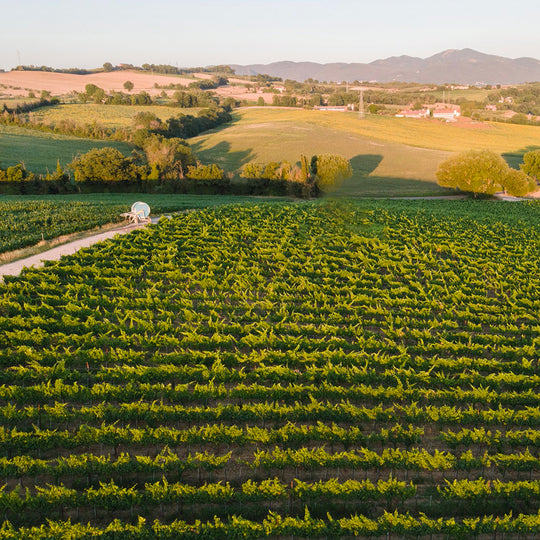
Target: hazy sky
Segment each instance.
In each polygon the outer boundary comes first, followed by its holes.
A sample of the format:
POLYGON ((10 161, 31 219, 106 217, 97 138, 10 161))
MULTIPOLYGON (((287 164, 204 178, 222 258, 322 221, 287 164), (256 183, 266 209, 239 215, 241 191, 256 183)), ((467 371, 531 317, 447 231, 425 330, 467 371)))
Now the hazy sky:
POLYGON ((368 62, 381 58, 403 54, 425 58, 446 49, 472 48, 485 53, 510 57, 531 56, 540 59, 540 2, 536 0, 452 0, 444 2, 432 0, 93 0, 0 0, 2 19, 0 34, 0 68, 10 69, 20 63, 58 67, 99 67, 104 63, 165 63, 182 67, 234 63, 266 63, 283 60, 324 62, 368 62))

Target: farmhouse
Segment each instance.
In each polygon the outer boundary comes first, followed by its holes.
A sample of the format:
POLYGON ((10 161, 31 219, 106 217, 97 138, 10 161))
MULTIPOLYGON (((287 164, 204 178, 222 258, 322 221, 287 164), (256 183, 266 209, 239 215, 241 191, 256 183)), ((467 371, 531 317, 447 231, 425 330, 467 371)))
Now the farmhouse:
POLYGON ((455 108, 453 105, 449 107, 441 108, 435 108, 432 114, 433 118, 443 119, 448 122, 453 122, 457 121, 458 117, 460 116, 460 112, 459 108, 455 108))

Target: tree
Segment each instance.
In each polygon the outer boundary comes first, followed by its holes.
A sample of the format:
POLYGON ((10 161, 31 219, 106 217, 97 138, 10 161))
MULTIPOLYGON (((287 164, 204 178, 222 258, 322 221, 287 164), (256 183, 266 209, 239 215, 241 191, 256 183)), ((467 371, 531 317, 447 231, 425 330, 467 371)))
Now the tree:
POLYGON ((95 148, 86 153, 81 155, 76 158, 68 165, 74 172, 76 182, 118 182, 134 180, 137 178, 137 168, 131 159, 124 156, 121 152, 114 148, 110 147, 105 147, 99 149, 95 148))
POLYGON ((100 88, 98 88, 93 94, 93 99, 96 104, 104 103, 107 97, 104 90, 100 88))
POLYGON ((5 171, 0 167, 0 181, 13 182, 29 182, 35 179, 34 174, 26 170, 24 164, 20 163, 16 165, 8 167, 5 171))
POLYGON ((332 154, 321 154, 312 157, 311 164, 311 173, 315 178, 315 183, 321 191, 330 191, 338 186, 342 181, 351 177, 353 173, 349 160, 341 156, 332 154))
POLYGON ((477 151, 471 150, 452 156, 440 164, 436 174, 440 186, 456 188, 467 192, 489 194, 493 194, 503 187, 510 168, 501 156, 491 151, 477 151))
POLYGON ((107 62, 103 64, 103 70, 106 72, 110 72, 114 70, 114 69, 113 65, 109 62, 107 62))
POLYGON ((226 97, 221 104, 222 108, 227 111, 230 112, 231 110, 239 105, 239 103, 235 98, 231 97, 226 97))
POLYGON ((176 137, 170 138, 165 138, 160 135, 151 135, 144 140, 144 149, 148 163, 153 169, 157 169, 162 177, 170 178, 183 177, 188 166, 193 165, 195 161, 189 146, 184 140, 176 137))
POLYGON ((94 94, 99 88, 97 85, 90 83, 89 83, 85 85, 85 92, 87 96, 92 97, 94 94))
POLYGON ((312 95, 310 99, 310 105, 313 106, 321 106, 323 103, 323 98, 321 94, 320 93, 316 93, 312 95))
POLYGON ((240 175, 242 178, 257 179, 262 178, 265 169, 265 165, 260 163, 250 162, 245 164, 242 168, 240 175))
POLYGON ((540 150, 535 150, 526 153, 523 157, 524 163, 520 167, 522 171, 530 177, 536 182, 540 182, 540 150))
POLYGON ((140 129, 157 130, 162 128, 162 122, 154 113, 142 111, 137 113, 133 119, 132 125, 134 129, 140 129))
POLYGON ((276 179, 281 177, 280 170, 279 172, 280 167, 280 163, 278 162, 271 162, 267 163, 263 172, 263 178, 272 179, 276 179))
POLYGON ((145 91, 141 91, 140 93, 131 96, 131 104, 134 105, 145 105, 152 104, 152 99, 150 95, 146 92, 145 91))
POLYGON ((134 86, 133 82, 132 82, 128 80, 123 83, 123 87, 129 92, 130 92, 133 90, 134 86))
POLYGON ((215 164, 205 165, 199 164, 196 166, 188 166, 188 171, 186 175, 189 179, 206 180, 223 180, 225 176, 224 170, 215 164))
POLYGON ((536 188, 536 181, 526 175, 523 171, 509 168, 509 170, 504 180, 504 187, 509 195, 520 197, 523 196, 532 191, 536 188))

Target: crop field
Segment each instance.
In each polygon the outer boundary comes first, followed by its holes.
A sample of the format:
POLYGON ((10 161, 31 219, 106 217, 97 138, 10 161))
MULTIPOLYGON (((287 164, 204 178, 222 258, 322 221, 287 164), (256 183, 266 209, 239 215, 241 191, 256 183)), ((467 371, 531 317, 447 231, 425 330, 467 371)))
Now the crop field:
POLYGON ((54 172, 58 161, 63 166, 69 163, 80 153, 84 153, 92 149, 108 146, 116 148, 126 155, 130 154, 132 149, 128 144, 119 142, 85 139, 11 126, 0 125, 0 166, 7 167, 20 163, 24 163, 26 169, 37 174, 45 174, 49 171, 54 172))
POLYGON ((182 194, 157 195, 153 194, 81 194, 77 195, 22 196, 0 196, 0 213, 2 217, 0 224, 0 254, 35 245, 41 241, 48 240, 124 220, 120 214, 127 211, 135 201, 142 199, 150 205, 153 214, 191 210, 234 203, 261 202, 261 197, 209 196, 182 194))
POLYGON ((484 124, 481 130, 455 126, 436 122, 368 115, 361 121, 355 113, 339 113, 268 108, 251 108, 236 112, 234 123, 189 140, 196 154, 205 162, 217 162, 228 170, 238 169, 245 163, 251 161, 263 162, 287 160, 297 162, 300 154, 337 153, 351 160, 354 172, 353 178, 344 185, 342 193, 349 196, 436 195, 450 192, 437 185, 435 175, 438 165, 454 151, 473 149, 490 149, 500 153, 509 152, 521 154, 527 149, 539 145, 539 132, 536 127, 499 124, 484 124))
POLYGON ((64 235, 86 230, 113 222, 121 221, 120 213, 128 211, 130 206, 119 204, 106 204, 78 202, 65 202, 54 200, 43 201, 35 200, 21 201, 20 197, 9 202, 0 200, 0 213, 2 217, 0 221, 0 254, 34 245, 43 240, 53 239, 64 235))
POLYGON ((27 98, 29 97, 24 98, 22 97, 18 98, 8 97, 2 96, 2 88, 0 84, 0 109, 4 110, 3 109, 4 105, 10 109, 15 108, 20 105, 31 103, 38 101, 38 98, 27 98))
POLYGON ((535 265, 540 253, 539 204, 462 201, 363 201, 352 204, 333 201, 301 204, 279 203, 233 205, 187 213, 81 251, 37 270, 30 269, 0 285, 0 479, 0 508, 5 522, 0 538, 101 537, 112 538, 433 538, 483 538, 531 536, 540 530, 539 340, 540 278, 535 265))
POLYGON ((148 112, 154 114, 162 120, 177 116, 180 114, 186 114, 196 115, 200 108, 182 108, 170 106, 139 106, 117 105, 77 104, 60 104, 36 110, 31 113, 32 117, 38 121, 50 124, 54 124, 60 121, 68 119, 81 124, 90 124, 95 122, 108 128, 112 128, 131 127, 135 116, 141 112, 148 112))

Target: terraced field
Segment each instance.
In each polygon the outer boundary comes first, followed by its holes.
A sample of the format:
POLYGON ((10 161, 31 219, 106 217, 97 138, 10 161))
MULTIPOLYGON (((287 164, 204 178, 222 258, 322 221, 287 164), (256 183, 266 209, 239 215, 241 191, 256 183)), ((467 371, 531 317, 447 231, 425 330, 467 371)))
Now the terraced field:
POLYGON ((539 206, 535 203, 368 201, 360 203, 246 204, 184 214, 47 265, 43 270, 29 270, 0 286, 0 380, 0 476, 4 481, 0 504, 7 523, 0 531, 0 537, 258 538, 262 537, 459 538, 532 537, 540 528, 539 380, 538 371, 540 284, 536 263, 540 254, 539 206))

